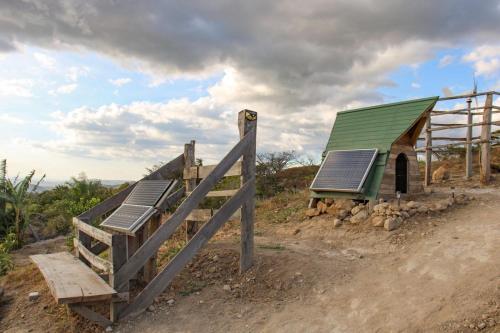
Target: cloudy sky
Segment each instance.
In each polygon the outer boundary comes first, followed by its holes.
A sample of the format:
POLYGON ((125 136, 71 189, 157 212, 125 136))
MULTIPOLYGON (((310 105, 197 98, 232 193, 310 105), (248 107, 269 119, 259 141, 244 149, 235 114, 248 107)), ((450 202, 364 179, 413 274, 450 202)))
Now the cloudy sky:
POLYGON ((319 159, 337 111, 372 104, 470 91, 475 73, 480 90, 500 89, 500 0, 471 0, 411 1, 394 0, 264 1, 231 1, 11 0, 1 0, 0 5, 0 158, 7 158, 10 174, 35 169, 53 179, 65 179, 84 170, 89 177, 107 179, 136 179, 152 164, 170 159, 183 151, 183 144, 194 138, 197 142, 197 155, 210 162, 218 160, 238 139, 236 124, 238 110, 245 108, 259 111, 258 151, 292 150, 319 159))

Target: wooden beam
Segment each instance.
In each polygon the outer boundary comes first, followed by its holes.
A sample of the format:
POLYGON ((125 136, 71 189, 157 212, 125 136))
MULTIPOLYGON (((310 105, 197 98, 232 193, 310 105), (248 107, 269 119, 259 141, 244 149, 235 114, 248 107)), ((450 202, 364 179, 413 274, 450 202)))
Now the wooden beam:
MULTIPOLYGON (((209 220, 219 209, 195 209, 189 214, 187 219, 200 222, 204 222, 209 220)), ((230 218, 240 218, 241 214, 240 210, 239 210, 230 218)))
POLYGON ((112 263, 94 254, 81 243, 77 238, 73 238, 74 247, 79 251, 79 255, 81 255, 93 266, 103 271, 108 272, 106 273, 112 272, 113 268, 113 267, 112 263))
MULTIPOLYGON (((471 179, 473 170, 472 165, 472 126, 468 126, 466 130, 466 159, 465 178, 467 179, 471 179)), ((471 111, 471 104, 472 100, 469 96, 466 101, 467 105, 467 114, 468 112, 467 121, 467 125, 471 125, 473 121, 473 117, 471 111)))
MULTIPOLYGON (((183 175, 184 179, 202 179, 208 176, 212 171, 216 165, 206 165, 204 166, 196 166, 185 169, 183 175)), ((241 176, 241 161, 238 161, 223 177, 236 176, 241 176)))
MULTIPOLYGON (((453 129, 461 128, 465 128, 479 126, 483 126, 500 125, 500 121, 493 121, 489 120, 491 121, 485 122, 485 121, 477 123, 467 124, 458 125, 440 126, 442 127, 431 128, 425 131, 439 131, 453 129)), ((489 110, 490 120, 491 118, 491 109, 489 109, 490 111, 489 110)))
POLYGON ((426 121, 425 144, 425 167, 424 182, 425 186, 430 186, 432 178, 432 141, 431 122, 431 115, 429 112, 426 117, 426 121))
POLYGON ((188 243, 142 291, 134 300, 131 304, 120 313, 120 320, 130 315, 135 315, 143 311, 153 302, 154 298, 164 291, 169 285, 173 279, 185 266, 214 235, 243 203, 253 198, 253 189, 255 185, 255 179, 251 179, 239 190, 237 194, 227 201, 215 215, 205 224, 200 229, 188 243))
POLYGON ((93 311, 86 306, 79 304, 70 304, 69 306, 71 310, 77 313, 83 317, 95 323, 104 328, 106 328, 112 325, 112 321, 111 321, 100 314, 97 313, 93 311))
MULTIPOLYGON (((128 258, 128 252, 127 235, 115 234, 112 238, 112 245, 110 253, 110 257, 113 264, 113 269, 109 276, 109 280, 110 286, 114 288, 119 294, 127 294, 129 291, 129 285, 128 281, 124 284, 122 286, 118 286, 116 282, 116 273, 126 262, 128 258)), ((122 301, 115 299, 110 303, 110 317, 111 321, 116 322, 118 319, 119 312, 123 310, 126 306, 127 302, 122 301)))
MULTIPOLYGON (((432 140, 435 141, 462 141, 464 142, 468 140, 466 138, 448 137, 432 137, 432 140)), ((424 138, 418 138, 418 141, 423 141, 426 139, 424 138)), ((474 137, 477 138, 479 137, 474 137)))
MULTIPOLYGON (((491 151, 490 142, 491 138, 492 110, 493 96, 492 94, 488 94, 485 101, 483 117, 483 124, 481 131, 481 153, 480 178, 480 182, 485 185, 489 184, 491 176, 491 151)), ((500 124, 500 122, 495 122, 500 124)))
POLYGON ((438 101, 450 100, 455 99, 461 99, 469 97, 483 96, 486 95, 498 94, 498 92, 494 91, 487 91, 489 92, 475 93, 467 94, 452 96, 439 98, 438 101))
MULTIPOLYGON (((192 167, 196 168, 195 163, 195 142, 193 139, 189 144, 185 144, 184 153, 184 157, 185 163, 184 174, 187 170, 189 171, 192 167)), ((186 219, 186 241, 192 238, 198 229, 198 223, 197 221, 186 219)), ((197 179, 197 175, 196 178, 190 178, 185 180, 185 184, 186 192, 192 192, 196 186, 197 179)))
MULTIPOLYGON (((239 189, 232 189, 230 190, 223 190, 211 191, 207 193, 206 197, 229 197, 234 195, 238 190, 239 189)), ((192 192, 188 192, 187 195, 188 195, 192 192)))
MULTIPOLYGON (((240 239, 241 237, 240 248, 240 273, 247 271, 253 264, 254 240, 255 201, 255 185, 253 185, 250 190, 247 200, 244 201, 241 210, 240 239)), ((256 141, 257 119, 257 113, 249 110, 241 110, 238 115, 238 125, 241 139, 251 133, 252 139, 249 145, 243 154, 241 173, 241 187, 255 177, 256 173, 256 141)))
POLYGON ((204 199, 206 195, 224 175, 229 169, 240 157, 254 139, 254 134, 252 130, 241 140, 231 150, 222 160, 208 177, 202 180, 198 186, 194 190, 181 204, 168 220, 160 226, 156 232, 147 240, 117 273, 117 284, 121 285, 128 281, 129 277, 138 272, 152 254, 168 239, 169 239, 179 226, 186 218, 193 209, 204 199))
MULTIPOLYGON (((144 268, 144 281, 147 283, 151 282, 157 273, 157 251, 149 259, 146 264, 144 268)), ((161 223, 161 214, 157 214, 151 218, 144 230, 145 238, 148 238, 157 230, 161 223)))
POLYGON ((95 239, 99 241, 108 245, 111 245, 112 239, 112 234, 109 233, 105 231, 92 226, 92 225, 86 223, 82 221, 75 217, 74 219, 73 217, 73 223, 78 230, 95 239))

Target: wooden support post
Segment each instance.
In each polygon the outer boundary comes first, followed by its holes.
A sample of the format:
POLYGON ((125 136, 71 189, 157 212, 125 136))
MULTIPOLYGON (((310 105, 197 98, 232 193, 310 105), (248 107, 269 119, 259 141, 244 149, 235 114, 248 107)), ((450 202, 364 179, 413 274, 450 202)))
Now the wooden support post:
MULTIPOLYGON (((193 139, 189 144, 185 144, 184 151, 185 169, 190 170, 188 169, 195 165, 195 142, 193 139)), ((186 241, 190 240, 198 230, 198 222, 196 221, 186 220, 186 241)), ((186 192, 192 192, 196 186, 197 179, 186 179, 185 184, 186 192)))
POLYGON ((426 117, 426 131, 425 144, 426 148, 425 153, 425 186, 429 186, 431 184, 432 174, 432 165, 431 167, 432 159, 432 132, 430 131, 431 125, 431 116, 430 112, 429 112, 426 117))
MULTIPOLYGON (((156 276, 157 272, 157 265, 156 261, 157 257, 157 252, 149 259, 144 268, 144 282, 149 283, 156 276)), ((146 241, 158 228, 160 224, 161 220, 161 214, 152 217, 145 228, 144 232, 145 236, 146 241)))
MULTIPOLYGON (((86 248, 90 250, 91 246, 91 242, 92 238, 88 235, 82 231, 77 228, 76 227, 76 231, 77 237, 80 243, 86 248)), ((75 247, 75 251, 76 257, 80 259, 82 262, 89 266, 90 266, 90 262, 82 255, 81 255, 79 250, 78 247, 75 247)))
MULTIPOLYGON (((122 234, 113 234, 112 237, 112 245, 110 248, 110 259, 113 264, 113 272, 109 276, 109 280, 110 286, 114 288, 117 292, 122 293, 129 293, 129 284, 127 283, 122 285, 121 287, 117 285, 116 277, 116 273, 126 262, 128 258, 128 251, 127 236, 122 234)), ((123 301, 117 301, 112 300, 110 310, 110 319, 113 323, 118 320, 118 314, 126 307, 127 303, 123 301)))
POLYGON ((471 104, 472 100, 469 96, 466 100, 467 106, 467 124, 469 125, 466 130, 466 163, 465 178, 469 180, 472 176, 473 169, 472 166, 472 128, 471 123, 472 125, 473 118, 471 110, 471 104))
MULTIPOLYGON (((255 201, 255 186, 253 186, 249 199, 242 204, 240 222, 241 241, 240 266, 240 272, 244 272, 252 266, 253 262, 254 240, 255 201)), ((256 140, 257 118, 257 113, 249 110, 241 110, 238 116, 238 125, 241 139, 248 133, 253 130, 253 137, 250 144, 243 154, 242 159, 241 182, 241 186, 250 180, 254 179, 256 174, 256 140)))
POLYGON ((481 134, 481 158, 480 179, 481 183, 485 185, 489 184, 491 176, 491 165, 490 167, 491 159, 491 126, 492 114, 493 94, 487 94, 484 108, 483 115, 481 134))

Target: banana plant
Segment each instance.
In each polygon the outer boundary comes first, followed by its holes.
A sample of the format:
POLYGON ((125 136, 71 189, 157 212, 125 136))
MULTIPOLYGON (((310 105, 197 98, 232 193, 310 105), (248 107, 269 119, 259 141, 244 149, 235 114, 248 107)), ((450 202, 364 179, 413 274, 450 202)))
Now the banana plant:
MULTIPOLYGON (((39 185, 45 177, 45 175, 42 176, 40 180, 33 185, 33 178, 35 174, 35 170, 32 170, 29 174, 19 181, 17 176, 12 182, 5 174, 5 170, 2 170, 4 176, 1 185, 3 185, 3 191, 0 191, 0 202, 1 200, 10 205, 10 207, 14 212, 14 222, 17 246, 19 248, 22 244, 25 229, 29 224, 29 214, 28 210, 29 202, 29 195, 30 191, 36 191, 39 185)), ((0 167, 6 164, 4 162, 0 167)))

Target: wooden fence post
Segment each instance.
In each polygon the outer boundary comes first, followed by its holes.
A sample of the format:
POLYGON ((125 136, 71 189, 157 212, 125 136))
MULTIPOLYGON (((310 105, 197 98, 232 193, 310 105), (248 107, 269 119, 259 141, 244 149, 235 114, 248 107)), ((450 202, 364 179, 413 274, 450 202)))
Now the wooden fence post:
POLYGON ((425 186, 429 186, 431 184, 432 174, 432 164, 431 166, 432 160, 432 132, 430 131, 431 125, 431 114, 429 111, 426 117, 426 128, 425 147, 426 145, 425 152, 425 186))
MULTIPOLYGON (((113 264, 113 271, 109 275, 109 285, 113 288, 119 293, 125 294, 128 298, 129 285, 130 284, 126 283, 121 287, 116 284, 116 273, 126 262, 128 258, 127 241, 127 236, 122 234, 113 234, 112 237, 112 244, 110 248, 110 259, 113 264)), ((121 301, 117 300, 112 300, 110 310, 110 320, 114 322, 118 321, 118 314, 127 306, 127 302, 124 300, 121 301)))
MULTIPOLYGON (((252 266, 253 262, 254 240, 255 201, 255 185, 254 185, 248 200, 242 204, 240 222, 241 241, 240 266, 240 272, 244 272, 252 266)), ((253 130, 253 138, 251 143, 243 154, 242 159, 241 186, 250 180, 255 178, 256 174, 256 140, 257 118, 257 113, 249 110, 241 110, 238 115, 238 125, 241 139, 249 132, 253 130)))
MULTIPOLYGON (((185 144, 184 151, 185 169, 190 169, 190 167, 195 166, 195 142, 193 139, 189 144, 185 144)), ((189 241, 196 233, 198 229, 198 222, 196 221, 186 220, 186 241, 189 241)), ((185 180, 185 184, 186 192, 192 192, 196 186, 197 179, 190 179, 185 180)))
POLYGON ((493 94, 489 93, 486 97, 483 114, 482 126, 481 131, 481 161, 480 176, 480 180, 482 184, 486 185, 490 182, 491 174, 491 165, 490 167, 491 159, 491 128, 492 114, 493 94))
MULTIPOLYGON (((154 277, 156 276, 157 272, 157 261, 156 263, 157 255, 157 251, 149 260, 146 264, 144 268, 144 273, 143 280, 147 283, 151 282, 154 277)), ((147 224, 144 228, 144 236, 145 234, 144 241, 145 241, 157 230, 160 225, 161 221, 161 214, 157 214, 151 218, 147 224)))
POLYGON ((472 166, 472 125, 473 119, 471 109, 471 104, 472 100, 469 96, 466 100, 467 106, 467 122, 468 126, 466 130, 466 170, 465 178, 469 180, 472 176, 473 169, 472 166))

